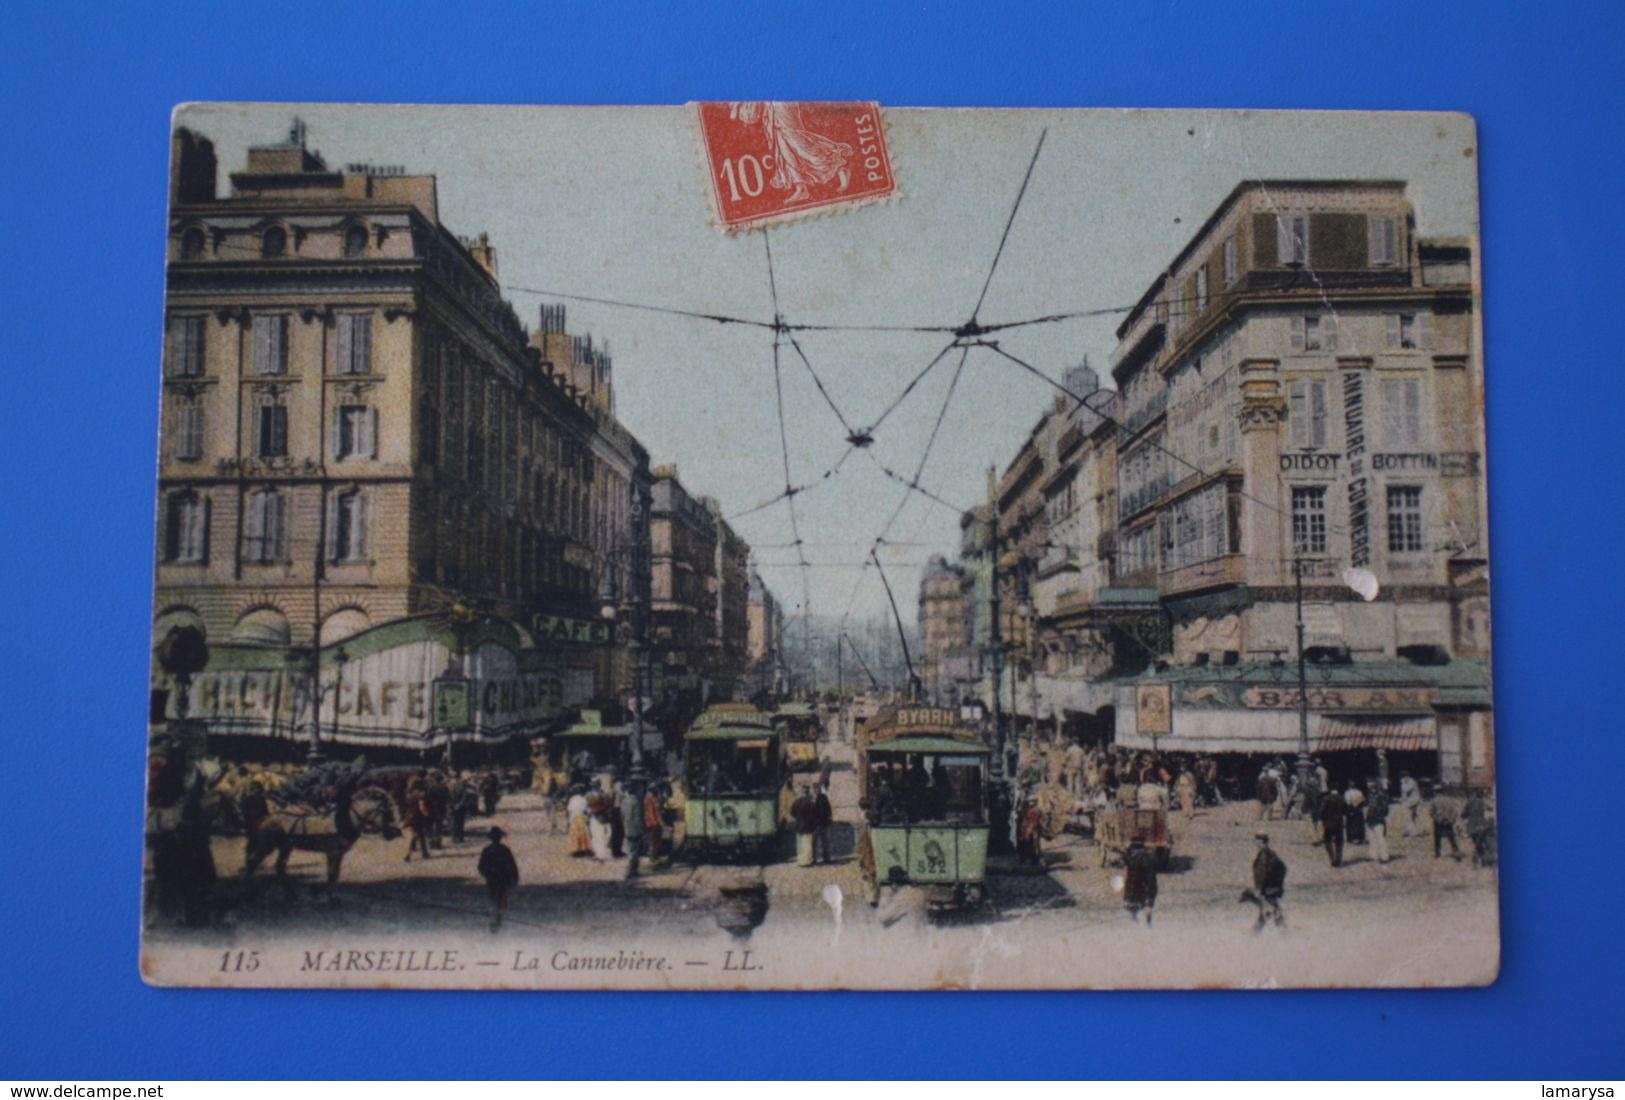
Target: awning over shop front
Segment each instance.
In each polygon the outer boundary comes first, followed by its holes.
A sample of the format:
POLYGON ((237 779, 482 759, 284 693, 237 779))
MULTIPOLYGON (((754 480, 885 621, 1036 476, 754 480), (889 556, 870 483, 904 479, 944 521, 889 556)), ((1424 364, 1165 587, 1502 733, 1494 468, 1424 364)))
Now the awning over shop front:
POLYGON ((1429 751, 1437 748, 1436 722, 1432 715, 1400 716, 1359 716, 1323 715, 1319 718, 1314 752, 1327 752, 1378 749, 1393 751, 1429 751))

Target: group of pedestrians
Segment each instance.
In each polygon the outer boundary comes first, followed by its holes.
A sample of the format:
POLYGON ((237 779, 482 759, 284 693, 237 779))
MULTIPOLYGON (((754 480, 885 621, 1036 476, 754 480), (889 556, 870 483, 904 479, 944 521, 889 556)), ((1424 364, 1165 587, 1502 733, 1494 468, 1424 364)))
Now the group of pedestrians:
POLYGON ((832 804, 828 795, 827 782, 806 785, 791 804, 789 814, 796 833, 796 862, 799 868, 832 861, 830 833, 834 818, 832 804))
POLYGON ((640 769, 634 769, 623 782, 603 774, 592 788, 580 783, 572 787, 564 808, 569 824, 568 838, 571 858, 590 858, 599 862, 628 859, 626 878, 637 877, 643 860, 663 859, 667 853, 667 816, 670 793, 666 784, 654 782, 640 769))
POLYGON ((405 821, 405 830, 409 843, 405 861, 409 863, 415 854, 427 860, 433 851, 443 849, 448 833, 453 844, 465 843, 467 820, 477 813, 494 816, 500 799, 501 785, 497 772, 487 769, 474 776, 466 771, 453 771, 448 774, 437 769, 423 768, 406 781, 402 799, 405 821))
POLYGON ((1463 858, 1456 834, 1461 822, 1473 847, 1473 866, 1488 866, 1493 860, 1493 814, 1482 790, 1472 790, 1463 802, 1439 790, 1428 779, 1419 781, 1408 772, 1400 773, 1397 804, 1390 798, 1386 784, 1379 777, 1369 777, 1362 784, 1352 777, 1342 789, 1330 782, 1325 767, 1315 759, 1305 776, 1288 779, 1285 762, 1277 760, 1264 766, 1257 781, 1258 820, 1268 821, 1280 812, 1283 818, 1298 816, 1309 823, 1312 837, 1323 846, 1332 867, 1343 866, 1346 845, 1368 846, 1374 861, 1384 865, 1391 860, 1388 831, 1392 817, 1399 816, 1406 838, 1424 834, 1424 828, 1431 832, 1435 858, 1441 858, 1447 845, 1454 860, 1463 858))

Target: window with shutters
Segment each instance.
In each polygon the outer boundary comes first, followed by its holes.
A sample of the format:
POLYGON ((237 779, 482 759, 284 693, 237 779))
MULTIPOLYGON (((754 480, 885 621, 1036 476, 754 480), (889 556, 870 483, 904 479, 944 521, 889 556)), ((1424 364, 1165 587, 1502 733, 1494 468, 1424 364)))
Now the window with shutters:
POLYGON ((346 228, 343 240, 343 253, 345 257, 353 258, 365 255, 368 244, 368 231, 366 225, 354 224, 346 228))
POLYGON ((264 315, 254 317, 252 327, 253 340, 252 373, 258 376, 279 376, 287 373, 287 339, 288 315, 264 315))
POLYGON ((1389 485, 1386 490, 1388 538, 1389 553, 1407 553, 1418 552, 1423 549, 1422 518, 1422 488, 1418 486, 1389 485))
POLYGON ((1208 268, 1204 266, 1197 269, 1195 276, 1195 287, 1196 309, 1199 314, 1207 308, 1209 299, 1208 268))
POLYGON ((171 317, 168 338, 168 373, 174 377, 200 377, 204 370, 204 350, 205 318, 200 316, 171 317))
POLYGON ((359 404, 348 404, 337 407, 335 421, 335 438, 333 451, 335 459, 366 458, 376 457, 376 436, 377 410, 370 406, 359 404))
POLYGON ((168 563, 203 563, 207 559, 208 501, 195 492, 187 490, 171 494, 166 503, 164 558, 168 563))
POLYGON ((277 257, 283 255, 287 248, 287 234, 285 229, 279 226, 270 226, 263 231, 261 237, 261 252, 263 257, 277 257))
POLYGON ((1421 384, 1420 379, 1384 379, 1381 385, 1385 443, 1392 447, 1417 447, 1422 441, 1421 384))
POLYGON ((261 458, 280 458, 288 456, 288 410, 279 397, 265 396, 255 408, 255 456, 261 458))
POLYGON ((1293 541, 1294 554, 1324 554, 1327 548, 1326 501, 1326 489, 1322 486, 1298 486, 1291 489, 1293 541))
POLYGON ((1385 315, 1386 335, 1386 345, 1390 348, 1405 350, 1427 349, 1432 346, 1431 315, 1426 313, 1397 313, 1385 315))
POLYGON ((1307 353, 1337 350, 1337 328, 1334 318, 1314 313, 1290 318, 1290 350, 1299 353, 1307 353))
POLYGON ((249 493, 245 503, 244 530, 244 559, 256 563, 270 563, 285 560, 285 496, 275 488, 265 488, 249 493))
POLYGON ((172 459, 179 461, 194 461, 200 459, 203 453, 203 405, 202 396, 178 394, 174 397, 173 416, 171 425, 172 459))
POLYGON ((1393 217, 1371 217, 1368 221, 1369 238, 1368 245, 1368 252, 1371 266, 1393 266, 1397 264, 1398 236, 1397 219, 1393 217))
POLYGON ((183 232, 181 239, 180 255, 182 260, 194 260, 202 257, 205 249, 206 238, 203 229, 194 226, 187 229, 183 232))
POLYGON ((1227 290, 1234 286, 1238 278, 1237 249, 1237 237, 1233 234, 1225 239, 1221 247, 1221 263, 1223 286, 1227 290))
POLYGON ((330 561, 337 563, 357 562, 365 559, 367 543, 367 500, 363 492, 358 489, 336 495, 330 502, 327 555, 330 561))
POLYGON ((1328 429, 1327 387, 1324 380, 1300 380, 1289 384, 1288 417, 1293 445, 1302 448, 1318 448, 1327 445, 1328 429))
POLYGON ((371 345, 372 315, 364 314, 340 314, 337 319, 336 373, 350 375, 364 375, 372 373, 371 345))
POLYGON ((1277 260, 1282 266, 1301 267, 1308 264, 1309 251, 1308 216, 1303 214, 1277 215, 1277 260))

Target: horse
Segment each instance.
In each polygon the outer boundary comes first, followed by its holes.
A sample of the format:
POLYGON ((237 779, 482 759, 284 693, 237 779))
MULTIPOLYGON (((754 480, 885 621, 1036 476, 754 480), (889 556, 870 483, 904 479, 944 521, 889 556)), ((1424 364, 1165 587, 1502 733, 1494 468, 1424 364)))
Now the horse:
POLYGON ((354 795, 349 791, 340 791, 330 812, 289 805, 273 808, 265 805, 263 813, 250 812, 243 814, 247 830, 244 878, 250 878, 264 859, 274 851, 277 855, 275 870, 286 894, 292 898, 294 890, 286 872, 288 860, 294 850, 318 852, 325 856, 327 868, 326 881, 329 887, 337 883, 344 856, 364 832, 378 831, 387 841, 401 835, 394 822, 393 808, 385 798, 369 804, 369 814, 359 820, 352 806, 354 795))

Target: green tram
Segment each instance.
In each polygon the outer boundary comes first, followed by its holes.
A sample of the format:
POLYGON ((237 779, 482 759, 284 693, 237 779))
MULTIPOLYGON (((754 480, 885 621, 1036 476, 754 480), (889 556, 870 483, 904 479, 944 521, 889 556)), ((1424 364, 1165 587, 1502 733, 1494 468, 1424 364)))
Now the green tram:
POLYGON ((769 717, 749 704, 733 703, 710 706, 696 718, 684 738, 685 817, 686 835, 683 848, 690 859, 718 856, 769 858, 777 848, 779 829, 779 801, 783 778, 780 735, 769 717))
POLYGON ((785 762, 790 771, 816 771, 819 767, 818 743, 822 736, 822 726, 815 708, 810 704, 803 702, 790 702, 781 705, 774 713, 772 719, 774 726, 782 733, 785 762))
POLYGON ((938 910, 980 904, 986 897, 986 873, 989 837, 988 770, 990 752, 977 732, 962 725, 955 710, 909 705, 883 710, 864 725, 859 747, 860 797, 866 824, 858 846, 870 904, 878 905, 882 887, 920 886, 926 889, 927 906, 938 910))

